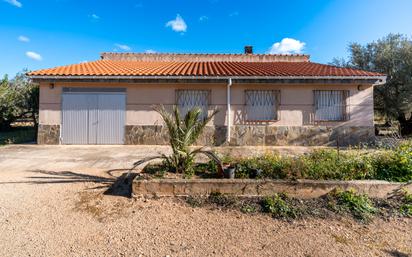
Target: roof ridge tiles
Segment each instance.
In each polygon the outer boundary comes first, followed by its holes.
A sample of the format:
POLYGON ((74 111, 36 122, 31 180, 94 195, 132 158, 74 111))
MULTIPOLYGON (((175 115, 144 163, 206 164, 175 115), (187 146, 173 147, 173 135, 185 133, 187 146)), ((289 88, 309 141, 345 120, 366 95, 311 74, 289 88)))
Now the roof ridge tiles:
POLYGON ((252 62, 250 61, 259 62, 271 62, 275 61, 298 62, 309 62, 310 56, 305 54, 213 54, 191 53, 125 53, 105 52, 101 54, 101 60, 113 60, 136 61, 190 61, 194 62, 205 61, 233 61, 252 62))

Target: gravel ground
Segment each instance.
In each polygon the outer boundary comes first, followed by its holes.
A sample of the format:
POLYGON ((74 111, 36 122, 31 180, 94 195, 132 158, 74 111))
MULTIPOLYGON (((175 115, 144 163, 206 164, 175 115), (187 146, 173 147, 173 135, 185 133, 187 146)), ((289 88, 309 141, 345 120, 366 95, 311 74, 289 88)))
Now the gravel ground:
MULTIPOLYGON (((50 169, 37 171, 35 165, 29 169, 24 159, 37 160, 35 153, 29 156, 27 151, 20 150, 14 155, 9 154, 15 148, 2 148, 0 154, 0 256, 412 256, 412 219, 395 219, 387 220, 377 219, 370 224, 364 225, 347 218, 338 218, 330 220, 308 219, 291 222, 276 220, 266 215, 260 214, 252 215, 230 210, 216 210, 205 208, 192 208, 180 200, 171 198, 146 200, 107 195, 102 194, 113 179, 97 164, 88 169, 82 168, 77 164, 76 169, 70 169, 70 163, 67 159, 61 160, 67 168, 63 169, 57 168, 57 159, 50 164, 50 169), (7 159, 20 164, 14 168, 7 159)), ((74 162, 82 161, 79 156, 74 162)))

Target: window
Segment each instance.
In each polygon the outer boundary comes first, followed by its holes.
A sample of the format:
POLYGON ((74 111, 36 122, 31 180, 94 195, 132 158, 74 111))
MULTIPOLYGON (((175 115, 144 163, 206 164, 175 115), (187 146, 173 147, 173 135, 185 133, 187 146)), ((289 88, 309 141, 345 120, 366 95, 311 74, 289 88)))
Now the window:
POLYGON ((277 112, 279 103, 279 95, 280 95, 279 91, 269 90, 245 90, 246 110, 246 120, 251 121, 268 121, 277 120, 278 118, 277 112))
POLYGON ((208 113, 209 95, 209 91, 207 90, 177 90, 176 93, 177 104, 181 113, 182 117, 187 114, 187 112, 195 107, 201 108, 202 112, 201 118, 206 118, 208 113))
POLYGON ((346 100, 349 94, 349 91, 341 90, 315 90, 314 93, 315 117, 315 121, 342 121, 347 119, 346 104, 346 100))

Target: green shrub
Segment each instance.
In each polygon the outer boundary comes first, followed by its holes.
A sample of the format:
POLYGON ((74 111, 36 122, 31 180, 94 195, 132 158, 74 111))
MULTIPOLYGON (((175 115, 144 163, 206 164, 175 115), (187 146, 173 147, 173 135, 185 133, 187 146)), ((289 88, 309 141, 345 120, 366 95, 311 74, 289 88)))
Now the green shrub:
POLYGON ((288 199, 286 195, 284 194, 276 194, 272 196, 264 198, 261 203, 262 205, 263 211, 272 214, 273 217, 280 218, 296 218, 298 213, 296 209, 287 201, 288 199))
POLYGON ((281 179, 285 179, 289 177, 289 172, 291 168, 291 159, 288 157, 283 157, 279 155, 275 154, 267 154, 262 156, 243 159, 240 159, 236 165, 236 174, 235 172, 237 178, 249 178, 252 171, 257 169, 261 170, 261 178, 281 179))
POLYGON ((393 150, 386 151, 376 155, 376 157, 373 164, 376 171, 375 179, 402 182, 406 182, 412 180, 412 141, 401 144, 393 150))
POLYGON ((329 195, 329 206, 334 210, 338 212, 347 212, 352 214, 355 218, 363 220, 368 220, 372 218, 372 217, 377 211, 373 204, 367 195, 358 194, 355 190, 352 189, 347 191, 337 190, 332 191, 329 195))
POLYGON ((194 165, 194 174, 199 175, 201 175, 208 174, 217 176, 218 170, 218 169, 217 165, 215 161, 209 161, 205 163, 198 163, 194 165))
POLYGON ((365 154, 343 153, 336 150, 323 149, 321 150, 316 150, 309 154, 301 156, 297 161, 301 162, 302 176, 308 179, 322 180, 327 179, 345 180, 364 179, 368 179, 374 177, 374 170, 369 156, 365 154))
POLYGON ((333 149, 326 149, 316 150, 310 153, 295 158, 273 154, 268 154, 261 156, 234 160, 230 160, 231 163, 236 163, 236 178, 249 178, 253 170, 258 169, 262 171, 260 178, 281 179, 295 179, 299 178, 319 180, 354 180, 373 179, 404 182, 412 180, 412 141, 401 145, 393 150, 388 150, 376 153, 369 153, 361 151, 339 152, 333 149))
POLYGON ((400 211, 403 215, 407 216, 412 217, 412 194, 405 190, 402 195, 402 203, 400 207, 400 211))

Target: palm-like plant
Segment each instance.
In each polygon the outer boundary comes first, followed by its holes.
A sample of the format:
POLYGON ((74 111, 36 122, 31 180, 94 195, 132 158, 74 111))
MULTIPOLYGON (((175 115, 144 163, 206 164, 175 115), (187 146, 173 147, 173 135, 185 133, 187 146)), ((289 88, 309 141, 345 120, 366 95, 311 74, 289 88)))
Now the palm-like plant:
POLYGON ((158 156, 148 157, 134 163, 134 168, 143 163, 156 159, 163 159, 165 162, 168 168, 178 173, 192 174, 193 172, 194 161, 196 155, 201 154, 205 155, 212 160, 216 162, 218 169, 218 174, 223 176, 223 171, 221 162, 217 156, 211 151, 207 151, 203 147, 191 150, 190 146, 193 145, 202 133, 208 122, 215 116, 218 111, 214 109, 213 113, 201 119, 202 112, 200 108, 194 108, 187 112, 183 119, 177 106, 174 106, 172 113, 166 111, 164 107, 161 105, 154 108, 154 110, 160 114, 168 131, 169 137, 169 143, 172 149, 172 154, 168 156, 163 154, 158 156))

